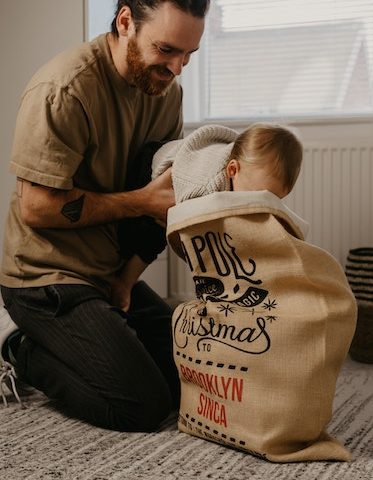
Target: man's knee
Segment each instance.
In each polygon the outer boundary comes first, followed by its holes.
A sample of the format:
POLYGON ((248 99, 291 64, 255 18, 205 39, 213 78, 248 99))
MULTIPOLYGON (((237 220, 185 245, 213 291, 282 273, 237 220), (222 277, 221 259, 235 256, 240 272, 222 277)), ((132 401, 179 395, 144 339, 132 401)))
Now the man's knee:
POLYGON ((108 427, 115 430, 124 431, 143 431, 148 432, 153 431, 158 428, 161 422, 166 419, 172 410, 172 401, 169 389, 160 387, 156 392, 149 392, 148 396, 138 401, 127 400, 109 408, 109 423, 108 427))

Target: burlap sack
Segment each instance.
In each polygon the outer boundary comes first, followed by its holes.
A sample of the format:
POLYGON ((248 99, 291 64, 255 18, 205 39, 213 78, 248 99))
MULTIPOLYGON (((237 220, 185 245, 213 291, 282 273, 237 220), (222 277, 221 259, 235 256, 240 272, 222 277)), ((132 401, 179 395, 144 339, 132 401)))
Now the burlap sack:
POLYGON ((172 248, 189 264, 196 287, 196 299, 179 305, 173 315, 174 356, 180 376, 182 393, 178 429, 196 436, 241 449, 271 461, 284 462, 315 460, 349 460, 349 452, 324 431, 332 416, 332 405, 338 373, 349 348, 356 322, 356 303, 341 267, 333 257, 326 252, 304 241, 299 219, 288 210, 278 198, 268 192, 220 192, 181 203, 169 211, 168 239, 172 248))

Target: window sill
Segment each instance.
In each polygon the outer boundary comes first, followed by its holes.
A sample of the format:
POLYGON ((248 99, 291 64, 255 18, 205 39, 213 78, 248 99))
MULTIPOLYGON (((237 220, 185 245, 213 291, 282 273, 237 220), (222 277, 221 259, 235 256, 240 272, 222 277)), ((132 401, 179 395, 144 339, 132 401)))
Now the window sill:
POLYGON ((186 131, 191 131, 203 125, 210 124, 217 124, 239 129, 247 127, 250 124, 256 122, 272 122, 291 125, 295 125, 300 127, 305 126, 330 125, 373 124, 373 117, 370 113, 369 115, 349 116, 330 116, 326 117, 314 116, 303 116, 271 117, 251 117, 236 119, 229 118, 225 119, 222 118, 203 120, 199 122, 185 122, 184 124, 186 131))

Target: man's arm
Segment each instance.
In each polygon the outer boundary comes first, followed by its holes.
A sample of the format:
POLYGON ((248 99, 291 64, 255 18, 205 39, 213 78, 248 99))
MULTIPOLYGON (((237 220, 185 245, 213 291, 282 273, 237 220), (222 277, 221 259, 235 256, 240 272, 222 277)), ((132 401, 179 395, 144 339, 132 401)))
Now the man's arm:
POLYGON ((17 179, 17 188, 21 214, 22 218, 26 225, 33 228, 78 228, 107 223, 120 220, 127 217, 134 217, 145 215, 153 217, 157 220, 165 222, 168 208, 174 205, 174 196, 171 177, 171 168, 162 175, 141 189, 128 192, 106 193, 98 193, 75 188, 68 190, 59 190, 34 184, 22 179, 17 179))

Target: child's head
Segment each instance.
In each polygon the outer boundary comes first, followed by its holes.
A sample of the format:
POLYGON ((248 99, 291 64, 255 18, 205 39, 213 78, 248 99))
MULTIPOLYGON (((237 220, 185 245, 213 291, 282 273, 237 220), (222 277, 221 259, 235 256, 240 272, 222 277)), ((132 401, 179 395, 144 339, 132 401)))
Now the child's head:
POLYGON ((295 134, 285 127, 274 124, 257 123, 252 125, 238 136, 231 151, 227 166, 227 174, 232 182, 233 190, 268 190, 281 198, 287 195, 292 189, 299 175, 302 159, 302 146, 295 134))

